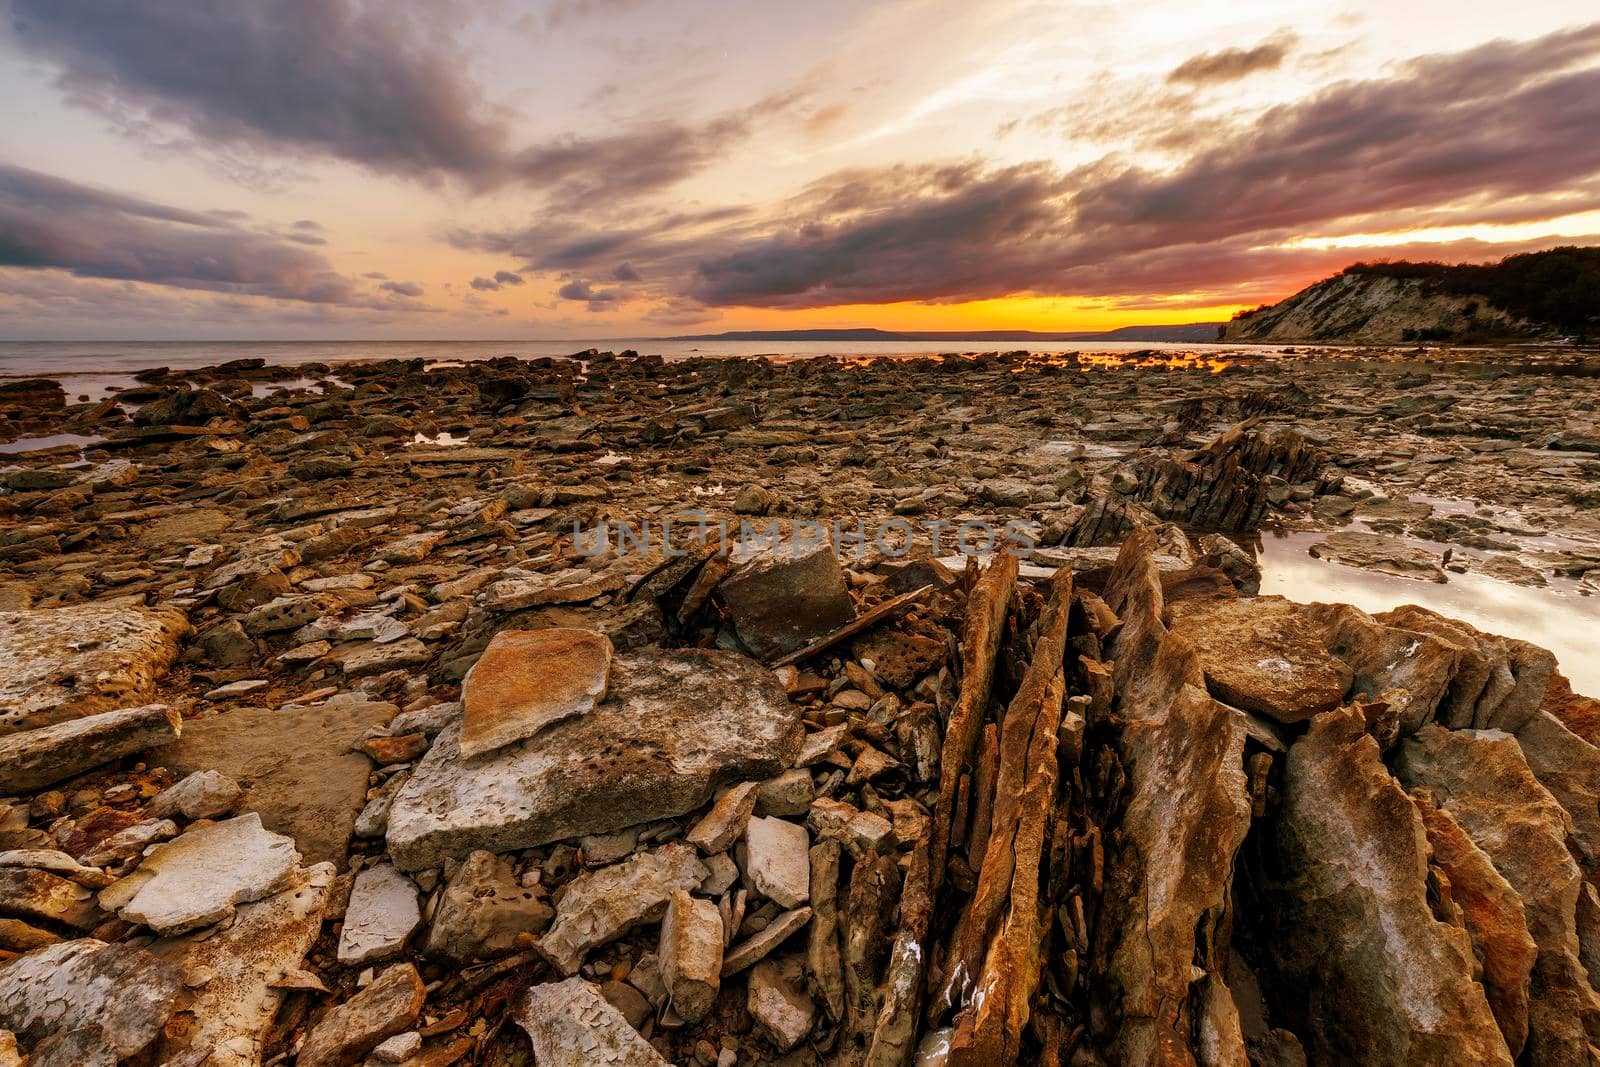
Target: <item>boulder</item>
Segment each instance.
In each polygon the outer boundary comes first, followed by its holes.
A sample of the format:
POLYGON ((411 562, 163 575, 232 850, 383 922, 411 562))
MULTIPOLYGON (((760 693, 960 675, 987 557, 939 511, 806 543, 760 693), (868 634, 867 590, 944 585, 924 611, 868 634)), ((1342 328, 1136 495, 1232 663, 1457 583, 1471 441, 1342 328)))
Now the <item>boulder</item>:
POLYGON ((290 883, 301 858, 291 839, 264 829, 258 814, 251 812, 220 823, 201 825, 172 840, 152 847, 135 871, 101 892, 100 904, 130 922, 143 923, 162 934, 179 933, 220 922, 234 914, 235 906, 278 892, 290 883))
POLYGON ((765 777, 786 768, 798 752, 803 732, 798 713, 771 672, 742 656, 724 652, 678 651, 625 653, 614 662, 610 695, 589 713, 549 725, 533 738, 476 758, 461 756, 459 723, 444 730, 393 801, 386 834, 392 860, 403 870, 418 870, 480 848, 501 853, 565 838, 613 831, 632 824, 687 813, 705 802, 717 786, 732 780, 765 777))
POLYGON ((1284 723, 1298 723, 1339 705, 1353 680, 1350 668, 1331 656, 1320 631, 1304 607, 1279 597, 1176 600, 1171 606, 1171 629, 1188 637, 1198 654, 1208 690, 1218 699, 1236 707, 1284 723))
POLYGON ((48 726, 0 736, 0 793, 30 792, 74 776, 105 763, 174 740, 181 735, 182 722, 177 710, 154 704, 102 712, 48 726))
POLYGON ((604 998, 596 986, 580 978, 531 986, 515 1007, 513 1018, 529 1034, 538 1067, 670 1067, 669 1062, 635 1031, 621 1012, 604 998))
POLYGON ((640 925, 660 919, 675 891, 695 889, 709 872, 688 845, 676 841, 651 852, 642 852, 619 864, 578 875, 568 885, 558 905, 555 923, 537 943, 538 950, 564 975, 576 974, 589 950, 616 939, 640 925))
POLYGON ((815 543, 790 537, 769 545, 756 543, 741 546, 732 558, 733 568, 716 589, 727 609, 739 640, 755 657, 770 661, 799 649, 850 622, 855 613, 833 545, 825 540, 815 543))
POLYGON ((89 1028, 117 1055, 131 1058, 153 1042, 173 1012, 183 985, 179 968, 138 947, 87 938, 59 943, 27 953, 0 969, 0 1026, 30 1045, 54 1035, 89 1028))
POLYGON ((559 627, 535 630, 505 631, 496 634, 464 679, 460 750, 463 757, 476 757, 529 737, 550 724, 588 712, 606 695, 613 649, 607 636, 593 631, 559 627))
POLYGON ((1383 696, 1393 701, 1403 735, 1413 732, 1434 716, 1446 697, 1460 655, 1457 647, 1428 634, 1387 625, 1349 604, 1308 604, 1305 615, 1317 626, 1330 653, 1346 664, 1353 674, 1351 697, 1375 700, 1383 696))
POLYGON ((356 818, 364 806, 371 765, 366 757, 351 750, 369 729, 382 726, 395 715, 395 705, 356 698, 303 707, 233 709, 225 714, 186 722, 181 740, 150 752, 148 760, 182 775, 214 769, 249 787, 249 803, 268 829, 291 836, 308 862, 344 862, 356 818))
POLYGON ((100 711, 145 703, 153 693, 154 684, 176 658, 181 640, 190 630, 184 613, 175 609, 154 610, 123 605, 90 603, 71 606, 0 612, 0 662, 7 666, 0 680, 0 734, 62 722, 100 711))
POLYGON ((1466 931, 1436 920, 1428 903, 1427 840, 1415 807, 1381 762, 1377 743, 1366 731, 1362 710, 1351 707, 1321 714, 1289 751, 1274 847, 1277 880, 1269 886, 1267 900, 1281 988, 1303 995, 1312 1024, 1307 1052, 1315 1062, 1511 1064, 1511 1058, 1474 971, 1472 947, 1466 931))
POLYGON ((190 774, 156 796, 145 809, 146 818, 161 819, 177 814, 188 820, 219 817, 234 809, 243 795, 238 783, 228 776, 216 770, 205 770, 190 774))
POLYGON ((1434 636, 1458 648, 1457 668, 1441 710, 1440 720, 1454 728, 1497 729, 1516 733, 1539 709, 1556 666, 1553 653, 1523 640, 1488 634, 1469 625, 1411 604, 1374 616, 1385 624, 1434 636))

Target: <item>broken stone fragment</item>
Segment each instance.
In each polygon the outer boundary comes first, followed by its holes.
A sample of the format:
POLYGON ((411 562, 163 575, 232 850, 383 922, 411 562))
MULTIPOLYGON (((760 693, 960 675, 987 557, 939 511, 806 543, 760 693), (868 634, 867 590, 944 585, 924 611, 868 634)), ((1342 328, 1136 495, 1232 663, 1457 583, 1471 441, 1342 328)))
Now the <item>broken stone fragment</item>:
POLYGON ((425 998, 424 984, 415 967, 408 962, 391 966, 347 1001, 331 1008, 313 1026, 299 1051, 296 1067, 346 1067, 357 1062, 386 1039, 410 1028, 420 1014, 425 998))
POLYGON ((516 1006, 513 1018, 528 1033, 538 1067, 670 1067, 669 1063, 629 1024, 623 1013, 606 1001, 594 985, 578 977, 564 981, 531 986, 516 1006))
POLYGON ((109 945, 92 937, 60 943, 33 951, 0 968, 0 1027, 12 1031, 26 1044, 35 1044, 52 1035, 86 1028, 94 1030, 117 1055, 130 1058, 154 1041, 174 1010, 182 984, 180 969, 140 948, 124 944, 109 945))
POLYGON ((710 855, 725 852, 743 833, 756 805, 759 783, 745 782, 730 787, 720 792, 709 811, 685 834, 685 839, 696 846, 703 854, 710 855))
POLYGON ((156 796, 147 807, 145 813, 150 819, 163 819, 178 813, 188 820, 219 817, 234 809, 243 794, 236 781, 218 770, 205 770, 188 775, 156 796))
POLYGON ((816 1016, 815 1003, 805 989, 803 963, 799 958, 790 957, 777 960, 767 959, 755 965, 748 978, 747 1009, 779 1052, 786 1052, 798 1045, 811 1032, 816 1016))
POLYGON ((462 756, 472 758, 532 736, 550 724, 589 712, 606 695, 613 649, 606 635, 590 630, 553 627, 539 630, 498 632, 464 679, 462 731, 459 745, 462 756))
POLYGON ((874 813, 862 811, 848 803, 827 798, 819 798, 810 807, 809 822, 819 837, 836 839, 846 844, 854 855, 883 851, 893 846, 896 839, 893 825, 889 821, 874 813))
POLYGON ((0 852, 0 868, 27 868, 48 871, 91 889, 102 889, 116 879, 95 866, 82 864, 66 853, 52 849, 23 849, 0 852))
POLYGON ((718 584, 717 593, 727 607, 740 642, 758 658, 769 661, 799 649, 852 621, 854 610, 834 548, 826 539, 814 543, 790 536, 771 545, 742 546, 732 559, 735 568, 718 584))
POLYGON ((179 641, 190 631, 183 611, 90 603, 63 607, 0 612, 0 661, 6 668, 0 683, 0 733, 58 723, 103 710, 140 704, 149 699, 155 682, 176 659, 179 641))
POLYGON ((694 898, 686 889, 673 892, 662 920, 658 955, 661 979, 668 991, 672 1010, 687 1022, 698 1022, 710 1009, 719 989, 724 946, 723 922, 718 907, 712 901, 694 898))
POLYGON ((426 954, 459 963, 493 959, 515 951, 519 934, 539 935, 549 926, 554 912, 538 891, 520 885, 509 862, 483 850, 471 853, 449 881, 432 921, 425 947, 426 954))
POLYGON ((787 909, 797 908, 809 900, 809 836, 804 826, 776 818, 752 817, 746 826, 746 870, 751 884, 757 892, 787 909))
POLYGON ((176 837, 180 831, 178 825, 170 819, 147 820, 132 824, 96 843, 91 850, 81 854, 79 858, 87 865, 98 867, 107 867, 136 856, 152 843, 176 837))
POLYGON ((1352 681, 1351 668, 1331 656, 1318 628, 1302 606, 1277 597, 1179 600, 1171 605, 1172 630, 1189 638, 1198 653, 1208 690, 1222 702, 1285 723, 1301 722, 1341 704, 1352 681))
POLYGON ((565 975, 576 974, 587 952, 661 916, 675 891, 695 889, 708 873, 691 846, 676 841, 610 867, 578 875, 568 885, 558 905, 556 921, 537 943, 538 950, 565 975))
POLYGON ((283 998, 285 983, 298 973, 302 962, 317 938, 335 874, 333 864, 325 863, 297 871, 286 890, 238 908, 233 924, 205 939, 179 939, 157 942, 152 951, 178 964, 186 976, 206 975, 209 979, 195 991, 186 1010, 193 1019, 182 1038, 189 1049, 208 1052, 207 1067, 254 1067, 261 1062, 264 1040, 283 998))
POLYGON ((460 755, 460 725, 446 729, 414 770, 390 810, 387 838, 392 861, 403 870, 419 870, 480 848, 503 852, 687 813, 699 807, 722 782, 770 775, 788 766, 801 742, 800 710, 789 703, 772 673, 745 657, 723 652, 676 651, 626 653, 615 658, 610 696, 587 714, 552 724, 530 740, 473 759, 460 755))
POLYGON ((135 871, 100 893, 101 905, 131 922, 143 923, 162 934, 179 933, 221 921, 234 913, 235 906, 285 889, 301 859, 291 839, 264 829, 257 813, 251 812, 222 822, 201 826, 151 849, 135 871))
POLYGON ((399 953, 421 922, 421 913, 415 883, 388 863, 361 870, 355 877, 337 949, 337 958, 344 966, 356 966, 389 958, 399 953))
POLYGON ((96 905, 93 892, 73 881, 45 870, 16 867, 0 868, 0 916, 30 921, 59 924, 86 931, 91 930, 107 917, 96 905))
POLYGON ((788 938, 806 925, 812 918, 812 908, 802 907, 781 914, 764 928, 738 944, 732 946, 725 952, 722 969, 722 977, 727 978, 752 966, 772 953, 788 938))
POLYGON ((344 862, 355 821, 364 804, 371 765, 365 756, 351 749, 369 728, 384 726, 396 713, 395 705, 348 696, 312 706, 276 708, 236 708, 223 715, 188 721, 181 741, 151 751, 148 759, 182 775, 213 768, 249 787, 249 803, 268 829, 292 836, 308 862, 344 862))
POLYGON ((814 785, 810 772, 801 767, 796 767, 760 784, 755 806, 757 814, 765 816, 791 817, 805 815, 814 796, 814 785))
POLYGON ((179 738, 183 723, 177 711, 162 705, 146 705, 108 711, 0 737, 0 794, 34 791, 84 772, 108 762, 179 738))

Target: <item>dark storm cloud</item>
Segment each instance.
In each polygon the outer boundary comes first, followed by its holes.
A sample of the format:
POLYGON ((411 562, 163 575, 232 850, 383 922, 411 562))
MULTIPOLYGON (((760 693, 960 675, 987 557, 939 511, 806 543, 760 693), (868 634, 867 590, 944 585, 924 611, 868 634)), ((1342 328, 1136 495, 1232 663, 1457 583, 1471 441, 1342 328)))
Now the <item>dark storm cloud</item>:
POLYGON ((211 213, 198 213, 77 184, 26 169, 0 164, 0 267, 63 270, 80 277, 113 279, 316 303, 368 306, 373 303, 351 280, 335 272, 321 254, 269 234, 252 231, 211 213))
POLYGON ((1244 49, 1234 48, 1196 55, 1172 70, 1166 80, 1171 83, 1214 84, 1239 80, 1257 72, 1277 69, 1298 43, 1298 37, 1291 32, 1283 31, 1252 48, 1244 49))
POLYGON ((469 282, 471 289, 479 291, 497 291, 502 288, 501 284, 493 279, 485 277, 479 276, 474 278, 469 282))
POLYGON ((586 302, 588 311, 595 312, 608 310, 623 299, 623 294, 618 290, 596 290, 588 280, 574 279, 565 283, 558 289, 557 294, 561 299, 586 302))
POLYGON ((635 268, 630 263, 623 263, 615 268, 612 273, 613 280, 624 282, 640 282, 641 277, 635 268))
POLYGON ((498 270, 494 276, 494 281, 503 285, 522 285, 525 281, 520 275, 506 270, 498 270))

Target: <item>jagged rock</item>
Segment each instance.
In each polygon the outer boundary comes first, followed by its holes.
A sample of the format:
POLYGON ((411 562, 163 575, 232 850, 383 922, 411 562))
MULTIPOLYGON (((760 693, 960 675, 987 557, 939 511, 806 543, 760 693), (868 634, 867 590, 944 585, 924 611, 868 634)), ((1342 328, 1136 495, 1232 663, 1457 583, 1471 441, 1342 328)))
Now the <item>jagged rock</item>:
POLYGON ((176 658, 180 641, 190 629, 182 611, 90 603, 63 607, 0 612, 0 662, 7 666, 0 684, 0 734, 57 723, 100 711, 146 703, 156 681, 176 658))
POLYGON ((1435 805, 1452 816, 1522 899, 1529 932, 1538 948, 1529 1011, 1528 1061, 1535 1063, 1583 1063, 1591 1043, 1600 1039, 1600 1001, 1579 958, 1576 914, 1581 875, 1565 844, 1569 825, 1564 811, 1532 774, 1515 739, 1499 731, 1449 730, 1430 724, 1399 746, 1395 770, 1408 787, 1431 790, 1435 805))
POLYGON ((755 891, 787 909, 795 908, 809 901, 809 836, 804 826, 775 818, 751 817, 746 827, 746 872, 755 891))
POLYGON ((1297 723, 1340 705, 1352 681, 1351 669, 1330 656, 1326 645, 1302 606, 1280 598, 1228 599, 1177 600, 1171 607, 1172 629, 1188 637, 1198 653, 1207 688, 1218 700, 1283 723, 1297 723))
POLYGON ((1467 932, 1436 920, 1427 900, 1427 842, 1417 810, 1382 764, 1359 707, 1349 707, 1320 715, 1288 753, 1275 845, 1277 878, 1270 897, 1276 967, 1286 988, 1302 990, 1307 1003, 1309 1053, 1316 1062, 1511 1064, 1511 1059, 1480 985, 1473 980, 1474 961, 1467 932))
POLYGON ((788 817, 805 815, 809 809, 815 794, 814 783, 810 773, 802 767, 796 767, 759 784, 755 800, 755 813, 764 816, 788 817))
POLYGON ((1434 716, 1447 694, 1460 655, 1457 648, 1428 634, 1386 625, 1356 608, 1345 604, 1309 604, 1305 615, 1316 623, 1330 653, 1342 660, 1354 672, 1350 696, 1373 701, 1383 696, 1394 700, 1401 734, 1410 734, 1434 716))
POLYGON ((593 631, 553 627, 528 631, 502 631, 497 633, 464 679, 462 731, 459 746, 462 755, 470 759, 532 736, 547 725, 591 711, 606 694, 613 648, 607 636, 593 631))
POLYGON ((1437 554, 1430 550, 1411 545, 1397 538, 1361 531, 1335 531, 1311 546, 1309 551, 1312 556, 1348 566, 1400 577, 1444 583, 1447 579, 1437 554))
POLYGON ((129 825, 95 843, 86 851, 80 852, 79 858, 86 864, 99 867, 109 866, 131 858, 140 853, 151 844, 178 836, 179 828, 172 820, 157 820, 147 820, 129 825))
POLYGON ((1548 651, 1524 641, 1484 633, 1471 626, 1410 604, 1375 617, 1385 624, 1430 634, 1458 648, 1458 664, 1440 718, 1452 728, 1497 729, 1515 733, 1538 711, 1555 668, 1555 657, 1548 651))
POLYGON ((811 1033, 816 1014, 815 1004, 805 987, 803 962, 795 956, 777 960, 767 959, 753 966, 748 979, 747 1010, 779 1052, 786 1052, 795 1047, 811 1033))
POLYGON ((409 963, 399 963, 389 967, 347 1001, 330 1008, 313 1027, 299 1050, 296 1067, 344 1067, 357 1062, 384 1040, 411 1027, 421 1011, 425 996, 424 984, 415 967, 409 963))
POLYGON ((704 803, 715 787, 729 780, 764 777, 787 767, 798 751, 802 734, 798 712, 770 672, 741 656, 717 651, 620 654, 613 665, 611 695, 587 714, 550 725, 532 739, 473 760, 460 756, 458 725, 443 731, 396 798, 389 816, 388 843, 392 860, 403 869, 421 869, 480 848, 504 852, 564 838, 612 831, 634 823, 683 814, 704 803))
POLYGON ((678 889, 672 894, 661 923, 658 957, 661 981, 667 989, 672 1010, 687 1022, 699 1022, 710 1009, 719 989, 725 939, 721 914, 714 902, 693 897, 686 890, 678 889))
POLYGON ((140 948, 124 944, 109 945, 91 937, 34 950, 0 969, 0 1026, 15 1033, 24 1043, 37 1043, 54 1034, 83 1029, 93 1030, 118 1055, 131 1058, 153 1042, 175 1008, 183 982, 179 969, 140 948))
POLYGON ((337 949, 337 958, 344 966, 356 966, 389 958, 399 953, 421 922, 421 914, 416 886, 409 878, 387 863, 359 871, 355 876, 337 949))
POLYGON ((434 915, 426 942, 425 953, 460 964, 503 956, 515 950, 518 934, 543 934, 555 912, 537 891, 520 885, 509 862, 486 851, 475 851, 465 859, 449 882, 434 915))
POLYGON ((862 811, 847 803, 826 798, 818 798, 810 807, 808 821, 819 837, 836 839, 846 844, 854 855, 886 850, 896 841, 893 823, 874 813, 862 811))
POLYGON ((1522 901, 1495 868, 1489 857, 1477 847, 1450 814, 1437 808, 1426 791, 1417 791, 1412 796, 1427 836, 1433 861, 1448 879, 1451 898, 1459 906, 1481 964, 1486 997, 1513 1058, 1520 1054, 1527 1040, 1529 985, 1537 950, 1528 930, 1522 901))
POLYGON ((576 977, 564 981, 531 986, 515 1008, 513 1018, 529 1035, 537 1063, 542 1067, 668 1067, 669 1063, 633 1029, 621 1012, 607 1002, 593 984, 576 977))
POLYGON ((87 715, 76 719, 0 737, 0 792, 29 792, 74 776, 115 759, 179 738, 183 724, 178 712, 163 705, 146 705, 87 715))
POLYGON ((364 804, 370 764, 365 756, 351 750, 369 728, 385 725, 395 713, 394 705, 357 698, 304 707, 234 709, 222 715, 186 722, 182 740, 150 752, 148 760, 182 775, 213 768, 249 787, 249 803, 268 829, 292 836, 307 861, 343 863, 357 816, 364 804))
POLYGON ((163 819, 177 813, 190 820, 219 817, 234 809, 243 795, 238 783, 220 771, 206 770, 190 774, 156 796, 146 808, 145 815, 152 819, 163 819))
POLYGON ((788 537, 771 545, 741 545, 732 558, 733 569, 718 585, 717 592, 727 608, 739 640, 755 657, 770 661, 801 648, 850 622, 855 613, 834 548, 825 538, 818 543, 788 537))
POLYGON ((178 933, 219 922, 234 914, 235 906, 285 889, 301 859, 291 839, 263 829, 259 816, 252 812, 218 823, 196 827, 175 839, 153 847, 134 872, 100 893, 101 906, 132 922, 143 923, 162 934, 178 933))
POLYGON ((202 940, 182 939, 156 943, 152 950, 180 965, 185 975, 207 977, 185 1010, 193 1019, 182 1040, 189 1049, 209 1053, 208 1067, 254 1067, 261 1062, 264 1040, 285 994, 278 984, 298 969, 317 937, 335 875, 333 864, 325 863, 297 871, 286 890, 238 908, 232 925, 202 940))
POLYGON ((1573 839, 1584 867, 1591 871, 1600 866, 1600 749, 1575 735, 1550 713, 1540 711, 1527 721, 1515 735, 1529 768, 1537 779, 1554 797, 1571 818, 1573 839))
POLYGON ((696 888, 708 873, 690 845, 674 842, 610 867, 580 874, 569 883, 558 905, 556 921, 536 944, 543 955, 564 974, 575 975, 587 952, 661 916, 674 892, 696 888))

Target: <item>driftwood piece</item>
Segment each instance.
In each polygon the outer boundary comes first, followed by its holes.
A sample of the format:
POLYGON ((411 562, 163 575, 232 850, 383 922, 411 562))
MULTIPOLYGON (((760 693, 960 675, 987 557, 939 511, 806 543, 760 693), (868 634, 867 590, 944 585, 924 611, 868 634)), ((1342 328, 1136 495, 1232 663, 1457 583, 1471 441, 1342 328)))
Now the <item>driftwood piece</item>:
POLYGON ((970 759, 992 691, 995 664, 1008 608, 1015 593, 1018 561, 1014 555, 998 554, 969 594, 962 643, 962 681, 960 695, 950 717, 941 754, 940 793, 936 806, 931 861, 934 894, 942 885, 952 824, 956 788, 970 759))

